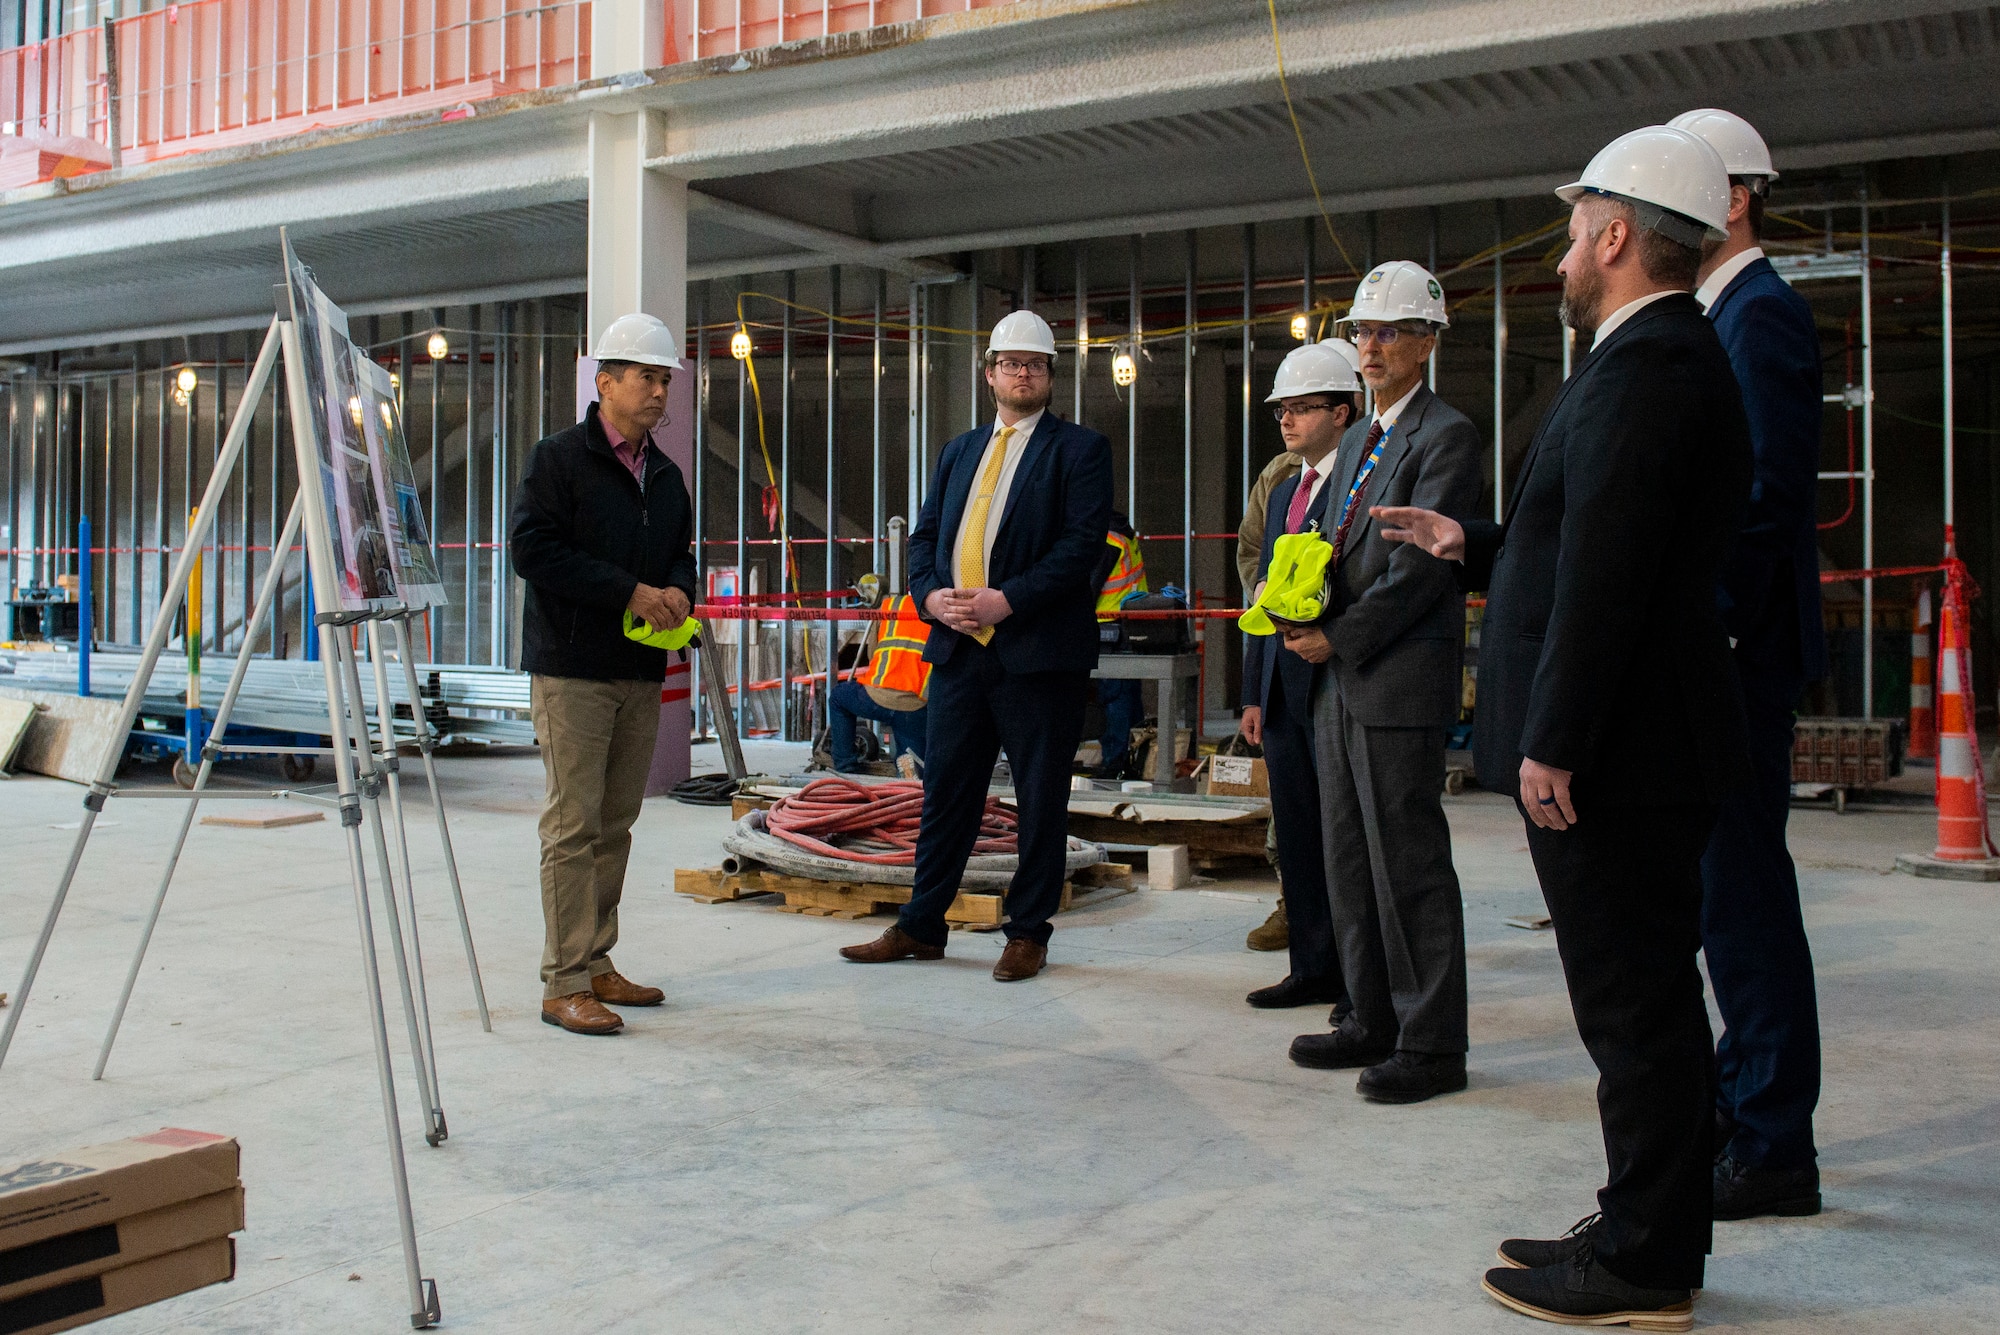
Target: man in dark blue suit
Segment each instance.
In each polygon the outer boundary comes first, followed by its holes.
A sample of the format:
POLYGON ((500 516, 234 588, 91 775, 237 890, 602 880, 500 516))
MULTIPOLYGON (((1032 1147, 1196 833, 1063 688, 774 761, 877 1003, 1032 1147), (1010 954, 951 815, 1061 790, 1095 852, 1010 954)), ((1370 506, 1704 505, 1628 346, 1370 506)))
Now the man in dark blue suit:
POLYGON ((1722 607, 1745 702, 1754 777, 1739 799, 1723 804, 1703 861, 1703 942, 1710 980, 1725 1029, 1717 1044, 1718 1147, 1713 1186, 1715 1219, 1817 1214, 1821 1204, 1811 1121, 1821 1088, 1821 1055, 1812 957, 1803 922, 1796 872, 1786 844, 1795 710, 1804 687, 1826 671, 1815 523, 1823 392, 1820 347, 1810 306, 1775 273, 1759 246, 1769 181, 1777 176, 1763 140, 1748 123, 1726 111, 1701 109, 1671 123, 1703 137, 1723 158, 1732 185, 1728 238, 1706 248, 1696 295, 1706 308, 1739 382, 1755 455, 1748 517, 1722 581, 1722 607))
POLYGON ((966 432, 946 444, 909 544, 911 592, 934 628, 924 650, 932 671, 923 805, 911 901, 879 940, 840 951, 846 959, 866 963, 942 958, 948 934, 945 918, 979 834, 994 762, 1004 749, 1011 769, 1019 820, 1019 862, 1006 898, 1006 947, 993 975, 1000 982, 1032 978, 1043 966, 1064 879, 1070 770, 1081 738, 1089 675, 1097 663, 1096 570, 1112 514, 1112 451, 1103 435, 1049 413, 1055 346, 1051 329, 1033 312, 1017 311, 1000 320, 990 340, 984 375, 997 405, 996 422, 966 432))
MULTIPOLYGON (((1319 1003, 1347 1010, 1329 897, 1314 746, 1312 702, 1320 667, 1286 648, 1278 635, 1246 635, 1242 735, 1264 748, 1283 901, 1288 922, 1289 973, 1281 982, 1250 992, 1245 1000, 1256 1008, 1285 1008, 1319 1003)), ((1326 529, 1327 501, 1341 489, 1328 483, 1341 437, 1362 411, 1361 383, 1351 365, 1334 349, 1315 342, 1293 350, 1278 368, 1270 397, 1287 451, 1300 459, 1301 469, 1277 483, 1268 497, 1261 555, 1249 597, 1253 602, 1269 572, 1279 536, 1326 529)))

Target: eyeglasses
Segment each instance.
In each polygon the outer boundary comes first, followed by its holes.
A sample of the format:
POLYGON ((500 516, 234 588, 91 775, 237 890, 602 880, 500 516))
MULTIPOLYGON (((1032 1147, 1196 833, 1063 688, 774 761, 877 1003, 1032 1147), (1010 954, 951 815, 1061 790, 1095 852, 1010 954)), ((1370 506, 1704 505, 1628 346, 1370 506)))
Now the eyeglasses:
POLYGON ((1037 377, 1051 373, 1051 366, 1045 361, 1026 362, 1018 360, 1005 358, 994 361, 993 366, 996 371, 1004 375, 1019 377, 1037 377))
POLYGON ((1282 403, 1273 407, 1272 412, 1273 418, 1281 424, 1289 417, 1296 415, 1302 416, 1314 412, 1333 412, 1335 405, 1320 403, 1295 404, 1282 403))
POLYGON ((1428 335, 1402 329, 1394 325, 1357 325, 1352 328, 1353 339, 1357 347, 1364 345, 1372 340, 1384 347, 1393 346, 1403 335, 1417 339, 1428 335))

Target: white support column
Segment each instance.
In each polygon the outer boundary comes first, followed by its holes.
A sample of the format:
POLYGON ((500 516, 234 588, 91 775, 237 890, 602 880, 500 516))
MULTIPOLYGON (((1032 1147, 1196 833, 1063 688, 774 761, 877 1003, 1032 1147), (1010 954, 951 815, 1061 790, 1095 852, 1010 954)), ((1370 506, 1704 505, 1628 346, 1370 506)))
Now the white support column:
MULTIPOLYGON (((687 183, 644 168, 647 157, 660 154, 665 122, 659 112, 599 113, 590 117, 587 315, 590 344, 619 316, 640 311, 658 317, 686 341, 687 183)), ((599 77, 655 64, 663 58, 666 15, 664 0, 622 0, 593 7, 592 72, 599 77)), ((674 660, 663 688, 661 723, 648 785, 648 795, 660 794, 690 775, 690 669, 674 660)), ((667 422, 658 436, 686 480, 694 476, 695 372, 691 366, 674 375, 667 422)), ((587 403, 592 393, 580 382, 578 399, 587 403)))

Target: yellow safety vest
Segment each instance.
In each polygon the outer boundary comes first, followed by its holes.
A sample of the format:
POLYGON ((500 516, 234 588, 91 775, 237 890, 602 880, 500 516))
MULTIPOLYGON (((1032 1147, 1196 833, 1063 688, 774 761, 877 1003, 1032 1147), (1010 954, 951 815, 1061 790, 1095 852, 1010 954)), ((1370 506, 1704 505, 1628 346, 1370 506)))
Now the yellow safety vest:
POLYGON ((893 620, 882 623, 886 628, 872 652, 869 663, 857 677, 862 685, 926 696, 931 666, 922 658, 930 627, 920 618, 915 600, 907 595, 899 595, 884 603, 884 609, 896 614, 893 620))
POLYGON ((1107 534, 1106 542, 1118 552, 1117 562, 1101 589, 1097 603, 1099 622, 1110 622, 1126 597, 1134 593, 1146 593, 1148 589, 1143 560, 1135 538, 1113 531, 1107 534))
POLYGON ((1319 531, 1308 532, 1280 535, 1275 542, 1268 580, 1262 594, 1239 618, 1239 628, 1246 634, 1269 636, 1279 632, 1275 619, 1296 624, 1316 622, 1326 607, 1328 571, 1332 558, 1332 546, 1319 531))

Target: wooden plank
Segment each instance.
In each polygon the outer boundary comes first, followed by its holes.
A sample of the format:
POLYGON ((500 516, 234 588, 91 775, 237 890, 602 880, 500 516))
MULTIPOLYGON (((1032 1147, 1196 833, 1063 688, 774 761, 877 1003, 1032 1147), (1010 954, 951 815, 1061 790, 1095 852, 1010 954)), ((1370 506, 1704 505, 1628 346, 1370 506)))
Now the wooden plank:
POLYGON ((1101 862, 1083 867, 1074 874, 1074 881, 1079 885, 1087 887, 1124 884, 1130 886, 1133 881, 1134 866, 1124 862, 1101 862))
POLYGON ((269 810, 253 809, 249 811, 237 810, 203 816, 200 823, 206 825, 253 829, 274 829, 325 821, 324 812, 317 810, 302 810, 295 808, 278 808, 269 810))
MULTIPOLYGON (((726 902, 762 893, 775 893, 784 899, 773 907, 789 913, 853 920, 899 908, 911 899, 911 887, 878 882, 820 880, 761 870, 738 874, 725 873, 719 868, 700 869, 676 868, 674 891, 707 904, 726 902)), ((996 930, 1005 923, 1004 894, 961 890, 945 915, 950 929, 983 932, 996 930)), ((1128 864, 1107 864, 1122 870, 1123 879, 1094 884, 1065 880, 1059 912, 1093 905, 1134 892, 1128 864)))
POLYGON ((699 869, 675 868, 675 892, 708 904, 733 901, 768 892, 769 887, 763 884, 760 873, 755 871, 739 874, 726 873, 719 868, 699 869))

